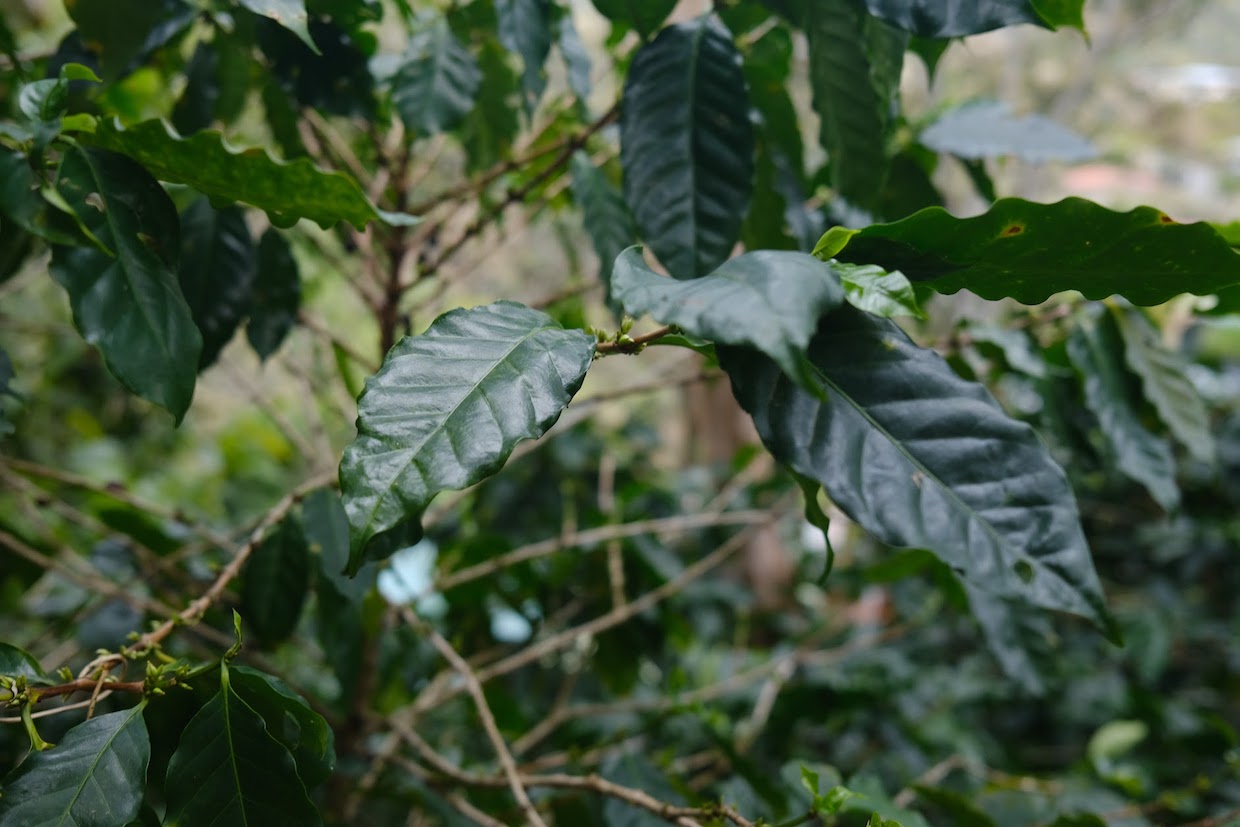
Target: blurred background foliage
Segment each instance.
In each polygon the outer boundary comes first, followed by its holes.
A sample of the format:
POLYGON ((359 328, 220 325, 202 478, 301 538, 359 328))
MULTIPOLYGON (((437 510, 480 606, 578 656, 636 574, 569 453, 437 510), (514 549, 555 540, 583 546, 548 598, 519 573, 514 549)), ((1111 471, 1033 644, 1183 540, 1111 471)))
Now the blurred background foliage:
MULTIPOLYGON (((436 652, 395 614, 409 600, 463 651, 489 663, 612 608, 617 571, 630 597, 664 587, 722 541, 755 510, 781 515, 767 546, 690 583, 625 623, 576 641, 488 684, 486 696, 523 767, 595 772, 673 803, 717 799, 778 821, 808 808, 799 767, 842 781, 909 825, 1237 825, 1240 809, 1240 326, 1188 296, 1151 311, 1161 341, 1184 357, 1185 375, 1206 403, 1215 452, 1205 459, 1174 449, 1181 504, 1168 513, 1121 471, 1091 412, 1071 350, 1073 295, 1031 309, 962 295, 929 299, 926 320, 902 319, 918 340, 936 345, 962 374, 984 380, 1012 413, 1035 424, 1068 470, 1125 648, 1111 647, 1083 622, 1012 612, 1006 640, 985 640, 969 610, 971 595, 928 553, 882 549, 832 512, 835 573, 822 584, 823 540, 801 519, 795 485, 739 438, 712 445, 693 413, 722 380, 694 356, 674 347, 599 363, 561 425, 494 478, 433 508, 427 538, 356 581, 341 581, 327 556, 340 537, 332 500, 305 500, 298 513, 315 559, 297 560, 280 574, 302 582, 290 631, 254 628, 241 660, 282 676, 334 724, 341 759, 326 811, 340 824, 470 824, 447 799, 454 783, 410 768, 421 756, 386 740, 385 718, 400 719, 467 769, 492 760, 467 700, 459 691, 412 716, 409 707, 443 689, 436 652), (719 524, 600 540, 445 589, 439 578, 526 546, 588 529, 686 514, 721 514, 719 524)), ((6 271, 0 287, 0 430, 0 638, 36 654, 46 669, 82 662, 200 592, 250 525, 299 482, 333 468, 352 433, 355 392, 377 365, 384 333, 341 273, 356 267, 357 238, 303 223, 286 235, 302 277, 301 320, 276 355, 261 363, 237 336, 203 374, 183 425, 124 391, 73 328, 66 301, 38 256, 6 271)), ((956 213, 979 213, 993 192, 1045 201, 1077 194, 1118 209, 1153 203, 1182 221, 1240 219, 1240 2, 1093 0, 1086 5, 1088 36, 1016 26, 951 44, 930 75, 923 61, 907 59, 902 83, 907 130, 918 131, 958 104, 982 98, 1048 117, 1089 141, 1097 153, 1073 162, 988 157, 974 165, 912 144, 897 162, 917 165, 956 213)), ((106 93, 92 104, 127 121, 165 116, 186 133, 223 120, 229 141, 356 163, 372 174, 380 160, 366 130, 388 123, 387 102, 366 93, 405 46, 402 3, 316 1, 309 30, 325 57, 314 61, 292 32, 253 17, 267 66, 234 55, 225 36, 208 52, 193 37, 103 60, 106 93), (246 77, 246 93, 229 98, 228 73, 246 77)), ((438 4, 452 30, 478 57, 483 86, 456 134, 418 138, 410 209, 500 162, 561 139, 577 105, 598 118, 615 100, 637 37, 580 0, 561 6, 590 62, 588 99, 572 101, 570 69, 551 63, 541 105, 523 113, 521 68, 502 47, 489 3, 438 4)), ((444 310, 501 295, 542 307, 569 324, 615 325, 600 299, 597 256, 566 178, 537 182, 537 163, 503 170, 502 186, 478 193, 480 212, 532 182, 535 198, 475 233, 463 251, 405 297, 402 323, 418 331, 444 310)), ((9 33, 0 98, 11 109, 18 81, 84 54, 59 1, 0 0, 9 33)), ((231 609, 266 606, 274 587, 252 573, 176 645, 205 657, 227 645, 231 609)), ((556 824, 646 825, 664 821, 620 802, 565 790, 548 792, 556 824)), ((801 118, 806 170, 821 168, 803 42, 794 39, 787 88, 801 118)), ((471 802, 505 822, 517 817, 505 790, 471 790, 471 802)), ((0 726, 0 776, 26 753, 21 727, 0 726)), ((432 261, 472 218, 466 210, 414 255, 432 261)), ((607 175, 615 172, 614 136, 606 129, 586 148, 607 175)), ((1157 431, 1157 416, 1127 372, 1142 420, 1157 431)), ((46 718, 49 741, 81 717, 46 718)), ((743 19, 748 3, 721 3, 724 18, 743 19)), ((808 206, 833 210, 820 180, 808 206)), ((840 823, 864 823, 870 811, 860 807, 840 823)), ((167 762, 171 744, 156 744, 154 763, 167 762)), ((686 1, 673 14, 682 19, 702 10, 686 1)))

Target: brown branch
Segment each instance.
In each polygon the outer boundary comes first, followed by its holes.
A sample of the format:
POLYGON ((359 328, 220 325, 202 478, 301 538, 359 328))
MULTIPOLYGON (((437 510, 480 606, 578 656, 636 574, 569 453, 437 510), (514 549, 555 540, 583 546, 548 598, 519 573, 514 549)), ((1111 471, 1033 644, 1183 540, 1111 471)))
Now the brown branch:
POLYGON ((48 698, 67 695, 82 691, 96 692, 98 686, 106 686, 108 690, 140 694, 145 690, 144 681, 131 681, 127 682, 94 680, 90 679, 78 679, 66 683, 47 687, 42 686, 29 688, 33 704, 48 698))
POLYGON ((595 351, 597 355, 607 355, 620 353, 625 354, 631 354, 639 352, 648 344, 668 335, 674 331, 673 326, 663 326, 647 333, 636 336, 609 341, 602 341, 597 344, 595 351))

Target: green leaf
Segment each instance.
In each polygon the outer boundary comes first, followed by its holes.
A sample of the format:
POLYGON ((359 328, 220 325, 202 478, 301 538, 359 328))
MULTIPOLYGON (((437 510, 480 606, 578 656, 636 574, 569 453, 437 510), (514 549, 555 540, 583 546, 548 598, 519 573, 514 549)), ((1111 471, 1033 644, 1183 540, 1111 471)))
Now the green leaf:
POLYGON ((877 264, 888 270, 900 270, 911 279, 948 295, 965 288, 987 299, 1013 298, 1025 304, 1038 304, 1060 290, 1078 290, 1093 300, 1117 293, 1142 306, 1158 305, 1181 293, 1210 294, 1240 282, 1240 257, 1208 223, 1178 224, 1156 209, 1144 206, 1121 214, 1080 198, 1069 198, 1048 206, 1018 199, 1001 199, 986 214, 960 220, 939 207, 926 209, 895 223, 871 225, 852 236, 836 257, 845 261, 877 264))
MULTIPOLYGON (((50 209, 48 203, 40 193, 41 183, 31 165, 29 156, 0 147, 0 212, 25 231, 53 243, 64 244, 86 243, 83 235, 74 224, 73 220, 58 210, 50 209)), ((6 235, 12 233, 11 228, 5 228, 6 235)))
POLYGON ((1046 360, 1036 342, 1027 331, 990 326, 969 327, 964 335, 966 340, 976 345, 981 344, 990 345, 1000 350, 1006 363, 1013 369, 1039 379, 1045 379, 1051 374, 1046 360))
POLYGON ((825 318, 807 352, 828 392, 822 401, 789 381, 775 363, 755 351, 720 347, 720 361, 731 378, 738 401, 753 417, 763 441, 777 459, 822 484, 831 499, 851 518, 889 546, 929 549, 970 582, 993 593, 1043 607, 1076 613, 1094 621, 1111 636, 1115 634, 1079 523, 1075 499, 1065 475, 1030 426, 1010 419, 983 386, 959 378, 938 354, 915 345, 895 324, 844 305, 825 318))
POLYGON ((1151 402, 1172 435, 1184 445, 1192 456, 1203 462, 1214 463, 1216 456, 1216 447, 1205 402, 1187 375, 1188 365, 1184 358, 1163 345, 1158 331, 1141 311, 1131 308, 1113 307, 1111 313, 1123 338, 1125 359, 1129 368, 1140 378, 1147 399, 1151 402))
POLYGON ((67 0, 64 7, 77 26, 77 33, 85 47, 99 58, 104 79, 114 80, 132 69, 137 58, 145 52, 167 41, 194 22, 196 11, 181 0, 67 0))
POLYGON ((1015 116, 1007 105, 998 101, 973 101, 946 112, 919 134, 918 141, 933 150, 969 159, 978 159, 1013 156, 1035 163, 1050 161, 1078 162, 1096 157, 1099 153, 1089 141, 1048 118, 1040 115, 1015 116))
POLYGON ((267 535, 254 551, 245 568, 241 591, 241 612, 261 643, 266 646, 272 646, 289 638, 295 629, 303 607, 309 583, 310 561, 308 544, 299 521, 294 518, 286 518, 267 535))
POLYGON ((144 704, 140 703, 130 709, 96 716, 70 729, 55 748, 44 751, 32 751, 22 763, 2 781, 3 794, 0 798, 0 827, 114 827, 125 824, 138 816, 146 788, 146 771, 150 756, 150 741, 142 713, 144 704))
POLYGON ((439 18, 413 36, 402 59, 402 64, 390 81, 392 103, 408 128, 420 135, 432 135, 455 128, 474 107, 482 76, 477 60, 452 33, 444 19, 439 18))
POLYGON ((216 211, 205 197, 196 200, 181 213, 181 242, 179 284, 204 342, 198 367, 199 371, 214 363, 222 349, 232 337, 248 309, 256 268, 256 251, 242 210, 233 206, 216 211))
POLYGON ((309 790, 327 780, 335 765, 334 734, 324 718, 312 710, 304 699, 278 678, 245 666, 232 666, 229 672, 230 686, 239 698, 262 718, 266 725, 267 732, 288 749, 296 763, 298 775, 309 790))
POLYGON ((919 784, 913 787, 920 798, 928 802, 948 815, 954 827, 997 827, 996 822, 982 811, 967 796, 955 790, 919 784))
MULTIPOLYGON (((922 37, 933 38, 960 37, 1023 23, 1054 27, 1055 21, 1042 18, 1031 0, 962 0, 945 4, 942 0, 864 0, 864 6, 871 14, 895 26, 922 37)), ((1078 8, 1084 0, 1074 0, 1078 8)))
POLYGON ((412 216, 378 210, 364 194, 356 181, 340 173, 323 171, 304 158, 286 162, 274 159, 265 148, 238 149, 229 146, 218 131, 200 131, 184 139, 162 120, 148 120, 125 128, 113 121, 102 121, 90 141, 98 146, 129 155, 161 180, 188 185, 220 202, 240 201, 265 210, 277 226, 289 226, 300 218, 313 220, 326 230, 343 219, 359 229, 376 219, 394 226, 407 226, 417 221, 412 216))
POLYGON ((828 265, 804 253, 768 250, 747 253, 728 261, 707 276, 683 282, 657 274, 645 265, 640 248, 631 247, 618 257, 613 273, 613 291, 627 314, 637 317, 648 313, 661 323, 677 326, 686 333, 722 344, 752 346, 774 360, 786 374, 807 389, 818 390, 819 384, 802 356, 822 316, 844 302, 844 291, 839 278, 828 265))
POLYGON ((575 27, 570 13, 563 13, 558 23, 558 44, 560 53, 566 68, 568 86, 584 109, 586 105, 591 91, 591 63, 590 56, 575 27))
POLYGON ((1102 766, 1130 752, 1150 734, 1147 724, 1139 720, 1116 720, 1104 724, 1091 736, 1087 748, 1087 755, 1094 766, 1102 766))
POLYGON ((291 752, 270 733, 263 718, 238 695, 231 685, 229 665, 221 663, 221 690, 188 722, 169 764, 165 786, 167 801, 166 827, 213 827, 224 824, 262 825, 266 827, 309 827, 323 823, 317 810, 308 797, 291 752))
POLYGON ((814 108, 820 118, 820 140, 829 157, 833 189, 851 204, 870 211, 876 206, 888 173, 889 158, 888 147, 898 108, 900 72, 908 36, 865 14, 850 0, 817 0, 806 26, 809 48, 809 66, 814 108))
POLYGON ((56 247, 51 264, 52 274, 69 295, 75 323, 84 338, 100 350, 111 372, 132 391, 167 409, 180 423, 192 399, 202 340, 175 276, 179 239, 176 209, 157 182, 139 164, 113 153, 73 146, 66 149, 58 181, 58 191, 78 219, 107 249, 56 247))
POLYGON ((1102 433, 1120 471, 1129 478, 1143 485, 1158 504, 1168 511, 1176 510, 1180 501, 1180 491, 1176 481, 1176 468, 1170 447, 1165 440, 1150 432, 1141 421, 1140 412, 1134 398, 1131 378, 1124 366, 1124 344, 1115 320, 1099 308, 1093 308, 1098 312, 1083 314, 1069 336, 1067 348, 1071 361, 1083 377, 1086 403, 1097 419, 1102 433))
POLYGON ((911 284, 904 273, 887 271, 874 265, 859 265, 832 261, 832 268, 841 279, 847 301, 859 309, 880 317, 909 316, 924 320, 927 316, 920 307, 911 284))
POLYGON ((463 488, 497 472, 520 440, 539 437, 554 423, 580 385, 593 357, 595 339, 580 330, 565 330, 545 314, 509 301, 451 311, 436 319, 423 334, 402 339, 387 355, 379 372, 368 380, 358 404, 358 437, 345 449, 340 468, 341 489, 352 533, 349 573, 356 573, 366 558, 366 548, 377 535, 419 518, 431 499, 440 491, 463 488))
POLYGON ((550 17, 551 10, 548 0, 496 0, 496 12, 498 20, 498 34, 504 47, 521 58, 523 69, 521 79, 523 105, 528 115, 534 111, 547 83, 544 65, 550 50, 552 36, 550 17))
POLYGON ((584 226, 600 262, 600 280, 603 284, 608 301, 613 298, 612 275, 614 260, 636 240, 637 233, 630 213, 622 195, 601 169, 595 167, 583 151, 575 152, 570 165, 573 197, 581 208, 584 226))
MULTIPOLYGON (((50 679, 44 671, 36 658, 24 650, 6 643, 0 643, 0 675, 11 677, 25 677, 29 683, 40 684, 50 683, 50 679)), ((3 357, 7 361, 7 354, 3 357)))
POLYGON ((968 598, 970 612, 978 623, 988 647, 1007 677, 1018 684, 1024 692, 1041 697, 1046 691, 1045 683, 1040 670, 1033 657, 1029 643, 1028 619, 1015 602, 992 594, 965 581, 963 585, 968 598))
POLYGON ((1078 29, 1084 34, 1085 28, 1083 10, 1085 0, 1029 0, 1030 4, 1041 18, 1046 25, 1053 29, 1065 26, 1078 29))
POLYGON ((647 38, 661 27, 664 21, 676 6, 677 0, 592 0, 594 6, 604 16, 613 22, 620 23, 636 30, 643 38, 647 38))
POLYGON ((277 230, 269 228, 259 242, 257 272, 253 286, 246 332, 249 343, 260 359, 264 361, 276 351, 297 320, 301 302, 301 286, 299 270, 288 243, 277 230))
POLYGON ((741 59, 726 28, 713 15, 665 28, 654 41, 642 47, 634 57, 624 88, 620 132, 625 197, 642 236, 667 269, 679 278, 693 278, 711 271, 728 257, 739 235, 752 190, 754 142, 741 59))
POLYGON ((240 4, 251 11, 272 20, 292 32, 305 43, 308 48, 316 54, 321 54, 308 29, 308 16, 303 0, 239 0, 240 4))

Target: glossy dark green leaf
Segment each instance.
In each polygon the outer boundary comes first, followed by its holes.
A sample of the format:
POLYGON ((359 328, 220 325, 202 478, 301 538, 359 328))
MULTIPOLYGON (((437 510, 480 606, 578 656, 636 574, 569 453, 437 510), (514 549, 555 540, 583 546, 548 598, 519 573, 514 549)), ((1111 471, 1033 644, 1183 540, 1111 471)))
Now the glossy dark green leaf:
POLYGON ((754 139, 740 57, 726 28, 712 15, 664 29, 655 40, 639 49, 633 60, 624 88, 621 121, 621 157, 624 170, 624 193, 641 235, 668 270, 680 278, 693 278, 711 271, 729 256, 739 234, 752 191, 754 139))
POLYGON ((634 29, 644 37, 648 37, 659 29, 676 5, 677 0, 592 0, 594 6, 600 13, 611 21, 620 23, 634 29))
POLYGON ((832 266, 842 282, 848 302, 858 308, 874 315, 883 317, 908 316, 921 319, 927 318, 917 300, 912 285, 901 272, 890 272, 873 265, 860 265, 835 262, 832 266))
POLYGON ((113 122, 102 122, 90 140, 99 146, 130 156, 161 180, 188 185, 219 202, 239 201, 265 210, 277 226, 289 226, 301 217, 313 220, 326 230, 343 219, 360 229, 376 219, 393 225, 407 225, 416 221, 412 216, 378 210, 367 198, 356 181, 340 173, 323 171, 305 158, 286 162, 275 159, 264 149, 235 149, 226 144, 218 131, 201 131, 183 138, 162 121, 149 120, 123 128, 113 122))
MULTIPOLYGON (((1031 0, 963 0, 946 4, 940 0, 864 0, 864 6, 871 14, 907 31, 923 37, 936 38, 960 37, 1023 23, 1052 27, 1055 21, 1044 19, 1031 0)), ((1083 0, 1073 0, 1078 8, 1083 4, 1083 0)))
POLYGON ((203 342, 175 276, 180 235, 175 207, 158 183, 140 165, 118 154, 73 146, 64 153, 57 189, 79 220, 108 252, 92 247, 57 247, 50 266, 54 277, 69 295, 75 323, 84 338, 101 351, 110 371, 131 390, 170 411, 179 422, 190 405, 203 342))
POLYGON ((708 275, 685 282, 659 275, 644 264, 640 248, 634 247, 624 251, 616 261, 612 279, 613 293, 629 315, 636 317, 648 314, 661 323, 677 326, 690 335, 711 340, 719 344, 741 345, 755 348, 774 360, 787 375, 808 389, 820 387, 811 371, 802 356, 817 328, 819 319, 844 302, 844 287, 830 266, 805 253, 767 250, 747 253, 728 261, 708 275))
POLYGON ((263 718, 238 695, 231 685, 231 669, 222 663, 220 691, 188 722, 169 764, 165 786, 167 801, 166 827, 216 827, 223 824, 263 825, 267 827, 311 827, 323 823, 297 772, 297 765, 290 751, 270 733, 263 718))
POLYGON ((1134 393, 1133 383, 1124 363, 1124 343, 1114 319, 1102 311, 1081 315, 1068 340, 1068 353, 1074 365, 1083 376, 1086 403, 1097 418, 1103 436, 1120 471, 1128 477, 1144 486, 1156 502, 1169 512, 1179 506, 1180 491, 1176 481, 1176 467, 1169 444, 1165 440, 1149 431, 1142 422, 1134 393))
POLYGON ((129 709, 96 716, 70 729, 54 748, 44 751, 32 751, 20 765, 0 782, 0 827, 118 827, 137 817, 146 790, 146 773, 150 755, 150 742, 143 716, 143 703, 129 709))
POLYGON ((1078 290, 1094 300, 1118 293, 1138 305, 1158 305, 1185 291, 1205 296, 1240 282, 1240 256, 1206 223, 1178 224, 1156 209, 1144 206, 1122 214, 1077 197, 1046 205, 1015 199, 1001 199, 986 214, 962 220, 939 208, 926 209, 898 222, 869 226, 852 236, 836 257, 843 261, 877 264, 889 270, 900 270, 911 279, 948 295, 965 288, 987 299, 1013 298, 1025 304, 1038 304, 1060 290, 1078 290))
POLYGON ((264 720, 268 733, 287 748, 296 762, 298 775, 308 789, 312 789, 327 779, 335 766, 334 733, 324 718, 312 710, 307 702, 280 679, 246 666, 232 666, 229 671, 230 686, 239 698, 264 720))
MULTIPOLYGON (((264 57, 264 68, 293 100, 297 110, 312 107, 324 115, 338 115, 342 117, 375 118, 376 112, 375 80, 368 63, 373 54, 373 35, 349 28, 337 20, 334 14, 328 17, 312 13, 308 29, 321 53, 311 50, 301 39, 285 28, 263 19, 256 25, 258 46, 264 57)), ((357 3, 350 3, 349 8, 358 8, 357 3)))
POLYGON ((593 164, 584 152, 576 152, 571 160, 572 194, 582 211, 583 223, 600 263, 600 277, 609 300, 613 295, 611 280, 615 258, 636 240, 637 232, 627 206, 619 189, 613 185, 604 172, 593 164))
POLYGON ((308 16, 303 0, 239 0, 240 4, 251 11, 270 19, 297 35, 316 55, 319 51, 308 29, 308 16))
POLYGON ((472 171, 486 170, 511 158, 513 143, 521 127, 519 101, 521 94, 519 77, 510 64, 509 56, 495 37, 491 36, 484 39, 478 54, 478 65, 482 78, 475 104, 459 128, 461 139, 467 154, 467 166, 472 171))
POLYGON ((203 340, 203 348, 199 363, 200 370, 214 363, 219 353, 232 337, 248 309, 256 268, 256 251, 242 209, 231 207, 216 211, 205 197, 195 201, 181 213, 181 246, 179 276, 181 288, 203 340))
MULTIPOLYGON (((6 216, 16 225, 27 232, 53 243, 68 244, 86 243, 72 220, 59 211, 51 209, 39 191, 41 184, 30 164, 29 156, 0 147, 0 213, 6 216)), ((6 235, 11 231, 6 227, 6 235)))
MULTIPOLYGON (((47 683, 49 679, 36 658, 24 650, 6 643, 0 643, 0 675, 11 677, 25 677, 28 681, 36 684, 41 683, 47 683)), ((3 357, 7 362, 7 354, 3 357)))
POLYGON ((1085 616, 1115 635, 1080 525, 1074 495, 1065 475, 1029 426, 1009 418, 983 386, 959 378, 936 352, 916 346, 896 325, 845 305, 825 318, 807 353, 828 392, 825 401, 797 387, 771 360, 752 350, 719 348, 720 362, 731 378, 737 399, 752 416, 763 441, 777 459, 820 484, 847 515, 889 546, 930 549, 968 581, 997 595, 1085 616))
POLYGON ((1209 414, 1204 401, 1187 374, 1188 366, 1187 359, 1163 345, 1159 332, 1140 310, 1116 307, 1110 310, 1123 340, 1125 360, 1129 368, 1140 378, 1146 399, 1151 402, 1172 435, 1184 445, 1192 456, 1203 462, 1212 463, 1217 455, 1209 414))
POLYGON ((527 113, 532 113, 548 83, 544 67, 552 43, 551 12, 550 0, 496 0, 496 9, 499 37, 506 49, 520 57, 523 67, 521 79, 523 105, 527 113))
POLYGON ((421 135, 430 135, 456 128, 474 107, 482 76, 477 60, 453 34, 441 17, 416 33, 410 41, 400 67, 390 81, 392 102, 407 127, 421 135))
POLYGON ((217 31, 212 41, 199 43, 186 69, 186 86, 173 111, 171 119, 174 128, 183 135, 208 128, 218 120, 226 122, 238 116, 250 89, 250 73, 254 67, 249 54, 250 44, 235 34, 227 34, 217 31))
POLYGON ((820 118, 820 140, 829 157, 832 185, 836 192, 853 205, 871 211, 878 202, 888 171, 888 146, 898 107, 899 83, 907 35, 865 14, 850 0, 816 0, 806 28, 810 51, 809 62, 814 108, 820 118))
POLYGON ((497 472, 520 440, 541 436, 557 419, 582 382, 593 357, 595 340, 580 330, 565 330, 545 314, 511 302, 500 302, 476 308, 453 310, 435 320, 424 334, 404 338, 387 355, 379 372, 368 380, 358 404, 358 437, 345 449, 340 468, 341 489, 351 529, 350 573, 355 573, 366 559, 365 549, 377 535, 419 518, 429 502, 439 491, 463 488, 497 472))
POLYGON ((918 139, 927 148, 969 159, 1015 156, 1031 162, 1059 161, 1076 162, 1096 157, 1098 152, 1089 141, 1052 120, 1040 115, 1015 116, 1006 104, 994 101, 975 101, 946 112, 919 134, 918 139))
POLYGON ((241 587, 241 613, 261 643, 267 646, 275 645, 290 637, 297 625, 307 593, 311 563, 308 544, 299 521, 294 518, 285 518, 265 537, 254 551, 244 570, 241 587))
POLYGON ((257 269, 252 291, 246 332, 249 343, 260 359, 264 360, 275 353, 297 320, 301 302, 301 284, 299 270, 288 243, 276 229, 267 229, 259 243, 257 269))

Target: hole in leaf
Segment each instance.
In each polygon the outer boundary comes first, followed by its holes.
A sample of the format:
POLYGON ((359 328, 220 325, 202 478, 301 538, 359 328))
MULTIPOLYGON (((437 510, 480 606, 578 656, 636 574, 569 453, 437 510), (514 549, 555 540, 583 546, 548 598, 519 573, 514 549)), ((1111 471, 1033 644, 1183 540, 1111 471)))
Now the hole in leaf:
POLYGON ((1010 237, 1022 234, 1025 230, 1024 225, 1015 223, 1006 227, 1001 234, 1004 237, 1010 237))
POLYGON ((1035 573, 1032 566, 1028 561, 1020 560, 1013 565, 1013 569, 1019 578, 1025 583, 1030 583, 1034 579, 1035 573))
POLYGON ((1160 224, 1165 225, 1173 225, 1179 223, 1164 213, 1160 212, 1158 214, 1158 220, 1160 224))

